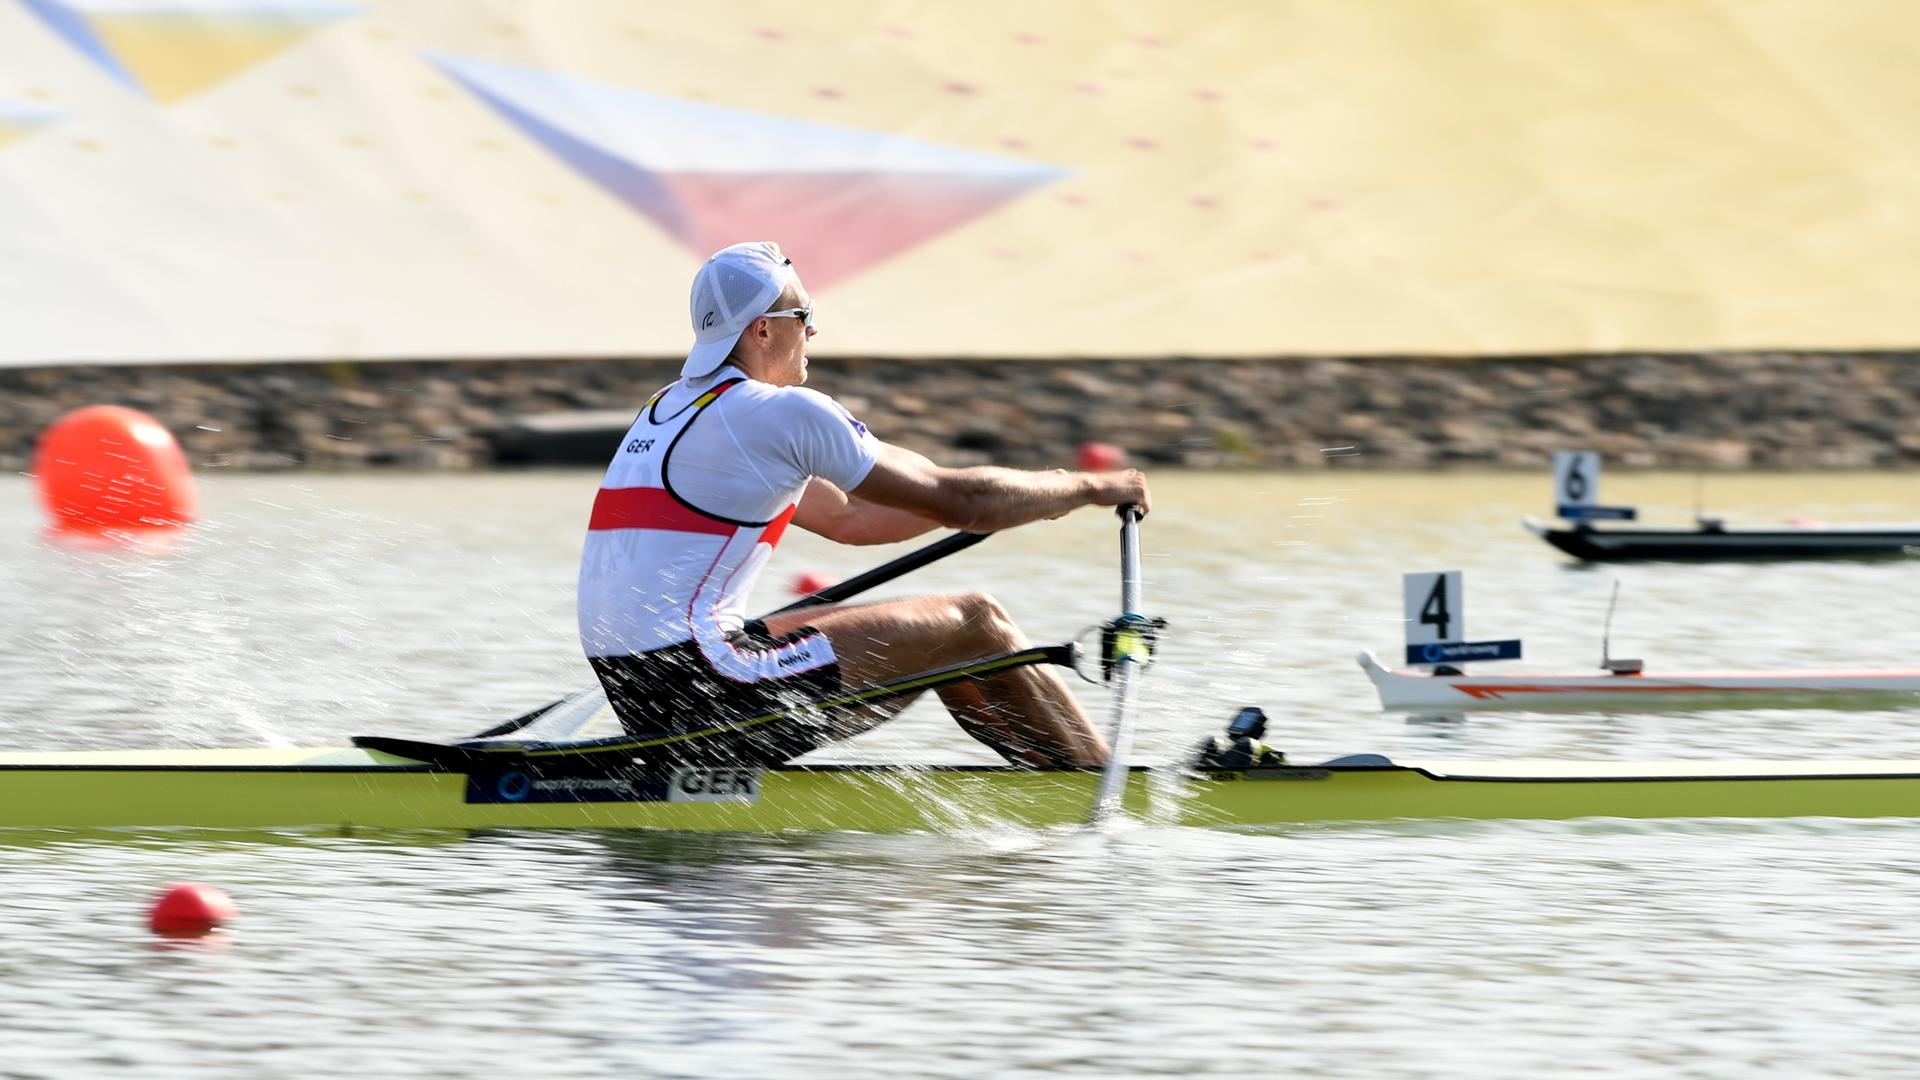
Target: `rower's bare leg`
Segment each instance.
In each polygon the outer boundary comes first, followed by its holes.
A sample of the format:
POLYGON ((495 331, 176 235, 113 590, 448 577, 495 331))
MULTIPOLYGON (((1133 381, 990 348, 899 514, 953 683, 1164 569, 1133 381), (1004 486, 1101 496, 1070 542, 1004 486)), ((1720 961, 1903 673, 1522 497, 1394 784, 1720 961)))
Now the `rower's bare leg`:
MULTIPOLYGON (((778 635, 809 625, 827 634, 839 659, 843 684, 851 688, 1028 647, 1028 641, 997 602, 982 593, 908 598, 861 605, 808 609, 767 619, 769 632, 778 635)), ((1059 675, 1048 667, 1028 666, 938 691, 962 728, 1010 761, 1023 764, 1101 765, 1108 749, 1059 675)), ((896 715, 912 698, 902 698, 861 709, 846 730, 850 735, 896 715)))
POLYGON ((1007 719, 983 690, 978 681, 970 681, 941 688, 938 692, 944 704, 961 728, 978 741, 994 749, 1011 763, 1039 767, 1057 763, 1057 758, 1032 745, 1007 719))

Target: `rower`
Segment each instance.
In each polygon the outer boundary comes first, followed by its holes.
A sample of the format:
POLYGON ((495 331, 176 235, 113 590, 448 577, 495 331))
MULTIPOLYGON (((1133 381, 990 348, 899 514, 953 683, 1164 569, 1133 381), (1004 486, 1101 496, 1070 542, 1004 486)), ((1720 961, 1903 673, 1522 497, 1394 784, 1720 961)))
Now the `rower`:
MULTIPOLYGON (((806 388, 808 344, 816 332, 813 300, 777 244, 735 244, 711 256, 694 277, 690 306, 695 342, 678 379, 649 398, 616 450, 595 501, 581 564, 578 609, 581 644, 624 726, 670 758, 772 764, 871 728, 906 707, 913 693, 823 711, 803 707, 846 690, 1024 648, 1027 641, 1002 607, 986 594, 969 593, 817 607, 747 623, 743 603, 789 524, 846 544, 897 543, 941 526, 990 533, 1090 506, 1150 505, 1145 478, 1137 471, 1081 472, 942 467, 920 455, 882 441, 831 398, 806 388), (733 723, 779 714, 772 722, 733 723)), ((1056 672, 1025 666, 936 689, 960 727, 1013 763, 1040 766, 1100 764, 1108 748, 1056 672)))

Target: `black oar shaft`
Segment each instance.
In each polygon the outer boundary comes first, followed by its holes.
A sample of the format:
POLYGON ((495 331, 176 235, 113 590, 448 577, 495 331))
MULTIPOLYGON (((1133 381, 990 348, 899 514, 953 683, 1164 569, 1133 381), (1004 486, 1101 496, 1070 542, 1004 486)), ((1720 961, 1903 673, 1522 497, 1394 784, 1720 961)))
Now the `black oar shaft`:
POLYGON ((987 538, 990 533, 956 532, 938 541, 834 585, 801 598, 770 613, 776 615, 841 601, 893 580, 949 555, 974 545, 987 538))

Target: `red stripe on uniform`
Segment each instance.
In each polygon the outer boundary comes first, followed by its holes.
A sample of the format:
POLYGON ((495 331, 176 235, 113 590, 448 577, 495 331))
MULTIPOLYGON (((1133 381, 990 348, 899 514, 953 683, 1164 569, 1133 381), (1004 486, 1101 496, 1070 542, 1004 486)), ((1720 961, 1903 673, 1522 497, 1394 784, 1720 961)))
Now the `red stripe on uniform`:
POLYGON ((589 530, 644 529, 713 535, 732 535, 740 526, 708 517, 681 504, 663 488, 634 487, 630 488, 601 488, 597 494, 590 519, 589 530))
POLYGON ((777 546, 785 530, 797 509, 797 504, 791 504, 784 512, 767 524, 759 542, 767 545, 771 548, 777 546))

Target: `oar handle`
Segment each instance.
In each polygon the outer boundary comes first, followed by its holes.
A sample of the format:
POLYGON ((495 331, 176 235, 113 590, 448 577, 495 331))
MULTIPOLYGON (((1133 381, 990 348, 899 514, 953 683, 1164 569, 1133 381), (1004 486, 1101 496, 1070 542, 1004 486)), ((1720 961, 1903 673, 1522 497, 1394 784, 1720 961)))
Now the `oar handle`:
POLYGON ((1141 572, 1138 536, 1138 524, 1142 516, 1140 509, 1136 504, 1125 504, 1116 509, 1122 523, 1121 536, 1121 611, 1123 615, 1139 615, 1141 606, 1141 572))

